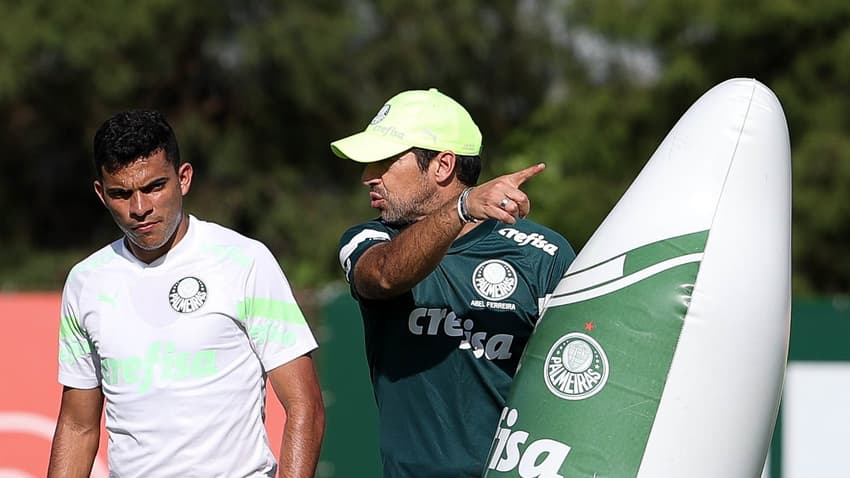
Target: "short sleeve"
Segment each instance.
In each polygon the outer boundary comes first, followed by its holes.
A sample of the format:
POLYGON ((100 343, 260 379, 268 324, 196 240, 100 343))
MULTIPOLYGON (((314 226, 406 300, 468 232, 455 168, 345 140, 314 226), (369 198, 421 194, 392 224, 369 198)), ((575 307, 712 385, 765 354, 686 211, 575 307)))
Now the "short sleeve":
POLYGON ((61 304, 61 313, 59 327, 59 356, 58 380, 63 385, 75 388, 88 389, 99 387, 101 382, 100 359, 82 323, 82 319, 79 315, 79 292, 70 279, 64 287, 61 304))
POLYGON ((266 246, 259 246, 253 265, 246 278, 244 296, 238 307, 238 318, 244 325, 253 347, 260 359, 265 370, 269 371, 317 348, 317 344, 301 309, 297 303, 288 281, 276 260, 266 246))
POLYGON ((351 228, 346 231, 340 239, 339 248, 339 262, 344 272, 346 281, 351 283, 351 274, 357 261, 364 252, 370 247, 378 243, 391 240, 390 230, 380 222, 376 221, 372 221, 351 228))

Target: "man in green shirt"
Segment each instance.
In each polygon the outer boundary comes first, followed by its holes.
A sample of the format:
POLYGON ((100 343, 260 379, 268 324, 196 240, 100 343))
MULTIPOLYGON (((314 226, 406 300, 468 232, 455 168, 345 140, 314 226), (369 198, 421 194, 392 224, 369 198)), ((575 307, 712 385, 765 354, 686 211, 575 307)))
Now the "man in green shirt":
POLYGON ((519 186, 545 168, 541 163, 476 186, 481 169, 481 133, 463 106, 435 89, 404 91, 386 102, 366 130, 330 144, 335 155, 365 164, 362 182, 368 187, 372 207, 380 210, 380 218, 349 228, 340 239, 339 259, 363 317, 368 362, 379 413, 380 446, 385 477, 459 478, 480 476, 520 357, 544 304, 575 256, 569 242, 556 232, 526 219, 531 204, 519 186))

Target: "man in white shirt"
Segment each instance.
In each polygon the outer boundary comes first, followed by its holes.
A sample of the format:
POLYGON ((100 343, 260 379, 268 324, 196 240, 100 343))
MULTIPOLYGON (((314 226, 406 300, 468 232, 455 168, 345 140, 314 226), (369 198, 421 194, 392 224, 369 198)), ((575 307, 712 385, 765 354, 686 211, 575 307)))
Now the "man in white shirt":
POLYGON ((266 376, 285 410, 286 418, 279 459, 281 477, 313 477, 324 431, 324 406, 310 353, 318 346, 275 258, 263 244, 221 226, 189 216, 183 209, 183 198, 190 189, 193 170, 190 163, 181 163, 175 133, 162 115, 154 111, 132 111, 115 114, 101 126, 94 137, 95 191, 124 235, 79 263, 70 271, 63 292, 59 345, 59 380, 64 386, 48 471, 48 477, 88 477, 98 448, 101 416, 105 404, 110 475, 125 477, 274 477, 278 465, 264 427, 266 376))

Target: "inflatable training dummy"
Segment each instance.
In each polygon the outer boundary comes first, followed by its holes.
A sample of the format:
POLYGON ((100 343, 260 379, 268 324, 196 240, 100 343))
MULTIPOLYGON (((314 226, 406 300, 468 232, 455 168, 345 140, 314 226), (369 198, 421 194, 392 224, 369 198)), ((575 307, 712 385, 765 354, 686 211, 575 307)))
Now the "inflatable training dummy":
POLYGON ((712 88, 694 103, 670 131, 641 172, 578 255, 547 304, 526 349, 495 435, 485 477, 588 478, 660 477, 753 478, 761 475, 776 418, 787 358, 790 323, 790 241, 791 211, 790 144, 785 116, 776 95, 755 79, 731 79, 712 88))

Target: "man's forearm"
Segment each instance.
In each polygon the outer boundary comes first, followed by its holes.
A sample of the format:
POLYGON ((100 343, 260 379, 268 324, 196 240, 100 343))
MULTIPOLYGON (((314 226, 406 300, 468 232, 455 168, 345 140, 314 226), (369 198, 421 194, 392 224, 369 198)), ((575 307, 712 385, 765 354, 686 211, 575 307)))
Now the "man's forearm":
POLYGON ((312 478, 315 474, 325 427, 325 419, 324 410, 320 402, 316 404, 305 404, 304 408, 290 407, 287 412, 280 454, 280 465, 279 474, 280 478, 312 478))
POLYGON ((98 448, 100 431, 99 426, 92 428, 83 428, 71 426, 60 421, 57 425, 52 444, 47 476, 49 478, 86 478, 90 476, 91 471, 98 448))

